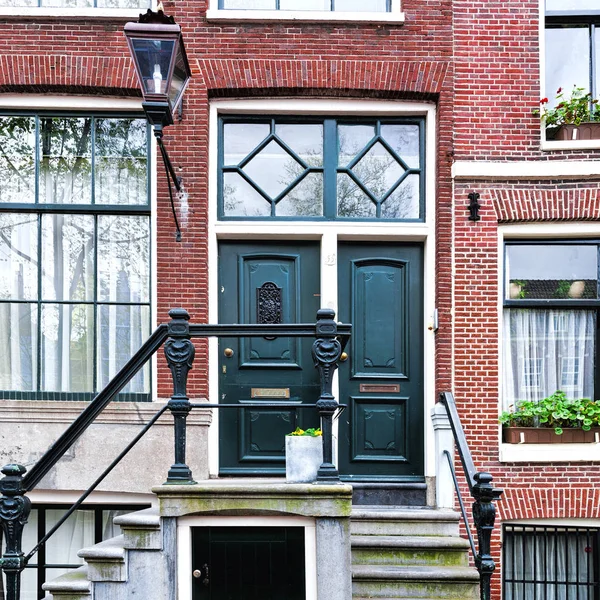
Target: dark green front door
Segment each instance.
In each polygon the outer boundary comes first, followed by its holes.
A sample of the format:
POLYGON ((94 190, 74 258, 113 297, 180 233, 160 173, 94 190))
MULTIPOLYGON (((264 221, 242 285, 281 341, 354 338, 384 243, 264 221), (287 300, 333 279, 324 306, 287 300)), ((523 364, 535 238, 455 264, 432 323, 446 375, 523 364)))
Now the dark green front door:
POLYGON ((304 527, 205 527, 192 529, 192 600, 305 600, 305 572, 304 527))
POLYGON ((380 243, 374 244, 340 243, 338 253, 339 320, 353 324, 353 331, 347 352, 350 358, 339 367, 340 402, 349 405, 339 420, 339 470, 344 479, 355 480, 392 479, 422 481, 424 473, 423 316, 423 250, 421 245, 380 243))
MULTIPOLYGON (((315 322, 320 302, 319 245, 315 243, 245 243, 223 241, 219 246, 219 322, 224 323, 276 323, 315 322)), ((223 338, 219 342, 220 402, 227 404, 270 403, 315 403, 319 396, 318 374, 312 363, 311 350, 313 338, 223 338)), ((250 407, 242 410, 225 408, 220 410, 220 474, 228 475, 284 474, 284 436, 299 426, 305 427, 318 426, 318 416, 310 409, 296 410, 289 408, 273 409, 250 407)))

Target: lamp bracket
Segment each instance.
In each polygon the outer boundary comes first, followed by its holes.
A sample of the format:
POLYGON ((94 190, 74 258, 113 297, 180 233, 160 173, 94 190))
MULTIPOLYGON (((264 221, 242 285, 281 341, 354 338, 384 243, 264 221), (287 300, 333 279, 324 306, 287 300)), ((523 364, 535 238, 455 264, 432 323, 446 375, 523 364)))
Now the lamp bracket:
POLYGON ((140 13, 138 21, 139 23, 148 24, 161 24, 176 25, 174 17, 165 15, 165 13, 160 9, 156 12, 154 12, 149 8, 146 13, 140 13))

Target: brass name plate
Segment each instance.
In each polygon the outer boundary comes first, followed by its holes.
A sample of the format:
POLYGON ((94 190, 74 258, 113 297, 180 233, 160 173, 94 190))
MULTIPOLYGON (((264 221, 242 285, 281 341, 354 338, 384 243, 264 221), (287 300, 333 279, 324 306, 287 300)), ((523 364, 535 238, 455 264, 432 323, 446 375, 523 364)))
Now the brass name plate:
POLYGON ((290 398, 290 392, 289 388, 251 388, 251 398, 290 398))
POLYGON ((360 393, 400 393, 400 384, 360 384, 359 389, 360 393))

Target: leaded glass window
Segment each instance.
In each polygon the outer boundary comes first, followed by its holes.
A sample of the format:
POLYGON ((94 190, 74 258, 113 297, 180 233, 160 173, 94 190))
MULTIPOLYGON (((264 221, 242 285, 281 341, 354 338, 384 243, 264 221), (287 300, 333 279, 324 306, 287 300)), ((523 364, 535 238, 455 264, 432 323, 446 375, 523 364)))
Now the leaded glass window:
POLYGON ((219 157, 219 218, 224 219, 326 219, 424 221, 424 119, 365 119, 349 121, 344 119, 309 119, 303 120, 284 118, 262 119, 228 117, 221 119, 219 157))
MULTIPOLYGON (((148 152, 149 137, 146 119, 105 115, 83 115, 77 116, 8 114, 0 117, 0 347, 7 350, 0 354, 0 393, 4 398, 88 399, 105 386, 150 334, 150 222, 148 152)), ((122 399, 149 400, 150 382, 148 366, 123 390, 122 399)))

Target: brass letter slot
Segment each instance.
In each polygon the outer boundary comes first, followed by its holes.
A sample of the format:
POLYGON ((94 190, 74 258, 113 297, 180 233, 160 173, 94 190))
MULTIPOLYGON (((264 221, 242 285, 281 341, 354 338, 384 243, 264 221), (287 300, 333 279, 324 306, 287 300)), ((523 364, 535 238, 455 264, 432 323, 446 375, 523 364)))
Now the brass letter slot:
POLYGON ((359 389, 360 393, 400 393, 400 384, 360 384, 359 389))
POLYGON ((289 388, 251 388, 251 398, 283 398, 287 399, 290 398, 290 392, 289 388))

